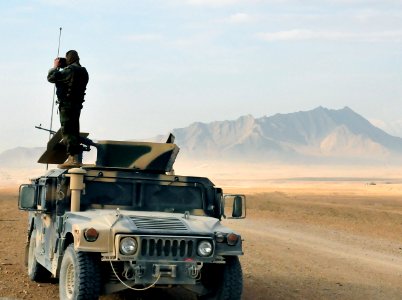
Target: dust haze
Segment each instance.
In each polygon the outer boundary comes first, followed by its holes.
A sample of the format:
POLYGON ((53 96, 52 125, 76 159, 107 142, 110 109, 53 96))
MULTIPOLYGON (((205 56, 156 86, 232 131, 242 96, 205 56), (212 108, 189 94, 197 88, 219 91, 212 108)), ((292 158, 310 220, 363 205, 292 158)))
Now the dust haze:
MULTIPOLYGON (((243 220, 224 220, 223 222, 240 233, 244 240, 244 254, 241 258, 244 280, 243 299, 400 299, 402 294, 402 217, 402 178, 399 166, 368 167, 329 166, 235 163, 216 161, 182 161, 178 159, 174 167, 177 174, 209 177, 217 186, 223 187, 225 192, 243 193, 247 195, 247 218, 243 220)), ((35 284, 28 279, 23 261, 26 230, 26 213, 17 210, 18 185, 46 171, 44 167, 33 170, 0 169, 0 296, 15 299, 58 298, 57 282, 35 284)), ((192 297, 182 290, 152 291, 139 295, 119 294, 100 298, 107 299, 185 299, 192 297)))

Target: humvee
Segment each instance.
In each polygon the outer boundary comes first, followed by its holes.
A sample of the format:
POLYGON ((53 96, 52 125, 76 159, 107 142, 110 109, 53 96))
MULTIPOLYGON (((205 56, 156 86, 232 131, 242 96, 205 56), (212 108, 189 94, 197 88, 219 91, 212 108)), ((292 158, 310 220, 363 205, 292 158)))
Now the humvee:
MULTIPOLYGON (((241 235, 222 225, 221 220, 230 211, 233 218, 245 218, 245 195, 226 195, 207 178, 175 175, 172 167, 179 150, 172 137, 165 143, 103 141, 93 142, 82 133, 82 151, 95 147, 97 152, 96 164, 67 169, 56 168, 37 178, 31 179, 31 183, 21 185, 19 192, 19 209, 29 211, 25 261, 29 278, 34 281, 42 282, 52 278, 58 278, 60 299, 98 299, 100 295, 118 292, 126 289, 141 290, 156 287, 166 288, 180 286, 190 290, 198 299, 240 299, 242 292, 242 271, 238 256, 243 254, 241 235)), ((62 163, 67 156, 59 131, 53 136, 39 162, 53 164, 62 163)))

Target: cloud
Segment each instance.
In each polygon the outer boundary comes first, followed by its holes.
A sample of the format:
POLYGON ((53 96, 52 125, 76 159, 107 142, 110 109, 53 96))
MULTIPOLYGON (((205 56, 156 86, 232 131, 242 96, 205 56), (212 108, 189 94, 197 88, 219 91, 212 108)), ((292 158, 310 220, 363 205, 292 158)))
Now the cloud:
POLYGON ((377 127, 386 131, 389 129, 388 126, 388 124, 384 121, 380 119, 369 119, 369 122, 373 125, 377 127))
POLYGON ((132 35, 124 36, 124 39, 128 41, 135 42, 149 42, 160 41, 164 38, 160 35, 156 34, 134 34, 132 35))
POLYGON ((70 7, 75 7, 78 3, 77 4, 77 0, 69 1, 71 0, 39 0, 38 3, 42 5, 49 6, 65 7, 72 8, 70 7))
POLYGON ((244 13, 237 13, 231 15, 223 21, 225 21, 231 23, 247 23, 255 20, 255 17, 252 16, 248 14, 244 13))
POLYGON ((204 53, 207 51, 214 51, 211 44, 213 40, 218 39, 222 34, 218 31, 210 30, 212 31, 207 31, 189 36, 186 36, 170 41, 170 46, 181 49, 198 49, 196 50, 203 49, 204 53))
POLYGON ((402 137, 402 120, 386 121, 378 119, 369 119, 370 123, 379 128, 392 135, 402 137))
POLYGON ((298 0, 177 0, 175 1, 183 2, 187 4, 201 6, 225 6, 237 4, 243 4, 247 5, 254 4, 260 5, 258 4, 289 5, 325 5, 340 6, 363 5, 365 6, 370 5, 380 5, 378 6, 395 5, 400 6, 401 3, 400 0, 306 0, 302 1, 298 0))
POLYGON ((259 39, 271 42, 276 41, 297 41, 316 40, 339 41, 347 41, 370 42, 402 42, 402 30, 371 32, 360 32, 334 31, 306 30, 308 29, 292 29, 292 30, 273 32, 257 33, 255 36, 259 39))
POLYGON ((204 6, 226 6, 236 4, 240 2, 240 0, 186 0, 186 3, 191 5, 204 6))

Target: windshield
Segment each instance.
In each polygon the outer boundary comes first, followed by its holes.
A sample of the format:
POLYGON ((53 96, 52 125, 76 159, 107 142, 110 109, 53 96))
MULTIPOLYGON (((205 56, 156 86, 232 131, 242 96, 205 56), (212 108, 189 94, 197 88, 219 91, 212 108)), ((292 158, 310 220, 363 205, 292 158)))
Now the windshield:
POLYGON ((152 211, 179 212, 183 212, 198 209, 203 209, 203 194, 201 188, 187 185, 174 185, 157 181, 158 184, 145 182, 107 182, 94 181, 85 183, 85 193, 81 199, 81 205, 89 207, 99 208, 112 206, 123 207, 126 209, 152 211))

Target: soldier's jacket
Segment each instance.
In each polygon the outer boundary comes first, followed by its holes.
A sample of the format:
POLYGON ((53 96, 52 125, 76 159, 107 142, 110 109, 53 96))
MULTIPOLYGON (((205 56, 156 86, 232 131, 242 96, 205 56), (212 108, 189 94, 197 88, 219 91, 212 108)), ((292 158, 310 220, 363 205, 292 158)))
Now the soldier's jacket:
POLYGON ((47 78, 49 82, 56 84, 56 92, 58 99, 59 103, 59 107, 77 107, 82 108, 82 104, 84 101, 86 86, 88 82, 89 78, 88 73, 85 68, 80 65, 80 64, 76 62, 70 65, 69 65, 63 69, 59 70, 57 68, 53 68, 49 70, 47 78))

